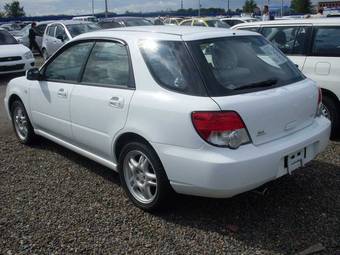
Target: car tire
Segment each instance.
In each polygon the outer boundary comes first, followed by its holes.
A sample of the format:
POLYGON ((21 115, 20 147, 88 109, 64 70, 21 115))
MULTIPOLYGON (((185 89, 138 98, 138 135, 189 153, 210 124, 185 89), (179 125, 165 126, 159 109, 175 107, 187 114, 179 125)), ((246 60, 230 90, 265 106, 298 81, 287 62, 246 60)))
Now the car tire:
POLYGON ((118 168, 122 185, 127 195, 134 205, 146 211, 154 211, 165 208, 166 204, 170 201, 169 199, 173 193, 173 191, 165 172, 162 164, 158 156, 151 146, 145 143, 139 142, 131 142, 124 146, 120 154, 118 168))
POLYGON ((19 141, 23 144, 24 144, 28 145, 33 144, 37 137, 32 126, 25 108, 23 103, 19 100, 15 100, 11 105, 11 110, 12 124, 16 135, 19 141))
POLYGON ((335 101, 333 98, 326 95, 323 96, 322 105, 322 109, 321 107, 322 114, 330 120, 332 124, 331 129, 331 140, 340 136, 340 119, 339 102, 335 101))

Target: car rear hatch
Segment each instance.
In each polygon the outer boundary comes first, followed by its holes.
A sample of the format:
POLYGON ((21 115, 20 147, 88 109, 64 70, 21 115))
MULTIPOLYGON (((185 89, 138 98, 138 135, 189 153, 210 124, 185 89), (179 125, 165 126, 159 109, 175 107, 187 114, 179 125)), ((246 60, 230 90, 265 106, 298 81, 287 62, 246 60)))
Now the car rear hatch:
POLYGON ((315 117, 318 101, 318 89, 314 83, 307 79, 299 82, 284 86, 260 91, 251 93, 240 94, 231 96, 211 97, 223 111, 235 111, 241 116, 247 128, 253 144, 258 145, 286 136, 299 130, 311 125, 315 117))

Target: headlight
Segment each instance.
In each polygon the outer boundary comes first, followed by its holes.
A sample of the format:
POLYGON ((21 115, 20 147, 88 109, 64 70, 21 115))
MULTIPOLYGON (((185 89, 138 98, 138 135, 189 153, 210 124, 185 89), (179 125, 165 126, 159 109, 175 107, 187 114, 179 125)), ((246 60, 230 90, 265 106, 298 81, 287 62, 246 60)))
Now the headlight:
POLYGON ((30 59, 34 58, 33 53, 30 51, 29 51, 25 53, 24 56, 25 59, 30 59))

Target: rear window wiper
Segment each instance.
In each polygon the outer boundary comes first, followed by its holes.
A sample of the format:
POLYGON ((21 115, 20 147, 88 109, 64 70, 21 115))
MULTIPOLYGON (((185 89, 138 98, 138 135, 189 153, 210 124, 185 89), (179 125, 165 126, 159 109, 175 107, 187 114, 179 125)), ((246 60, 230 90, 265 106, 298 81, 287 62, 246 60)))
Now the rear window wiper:
POLYGON ((237 88, 234 90, 240 90, 256 88, 266 87, 270 87, 276 84, 279 81, 276 79, 269 79, 264 81, 248 84, 237 88))

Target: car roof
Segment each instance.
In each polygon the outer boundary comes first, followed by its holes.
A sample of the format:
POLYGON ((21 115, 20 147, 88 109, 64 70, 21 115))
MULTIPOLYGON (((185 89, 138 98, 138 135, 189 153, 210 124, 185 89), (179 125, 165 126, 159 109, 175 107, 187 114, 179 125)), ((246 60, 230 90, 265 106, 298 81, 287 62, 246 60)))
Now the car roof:
POLYGON ((62 24, 66 25, 81 24, 93 24, 92 22, 77 20, 61 20, 59 21, 55 21, 49 24, 48 25, 50 26, 54 24, 62 24))
POLYGON ((239 24, 233 27, 233 28, 253 26, 266 25, 285 25, 294 24, 292 25, 301 24, 321 25, 340 25, 340 18, 309 18, 307 19, 293 19, 281 20, 265 21, 246 23, 239 24))
POLYGON ((109 29, 100 30, 80 35, 77 38, 81 39, 97 37, 124 39, 144 39, 149 38, 163 40, 182 40, 187 41, 230 36, 247 35, 257 35, 259 34, 250 31, 234 30, 222 28, 199 27, 183 26, 140 26, 138 27, 128 27, 109 29))
POLYGON ((107 21, 105 22, 112 21, 123 21, 130 20, 134 20, 147 19, 143 17, 132 17, 126 16, 128 17, 121 17, 105 18, 100 20, 103 21, 107 21))

